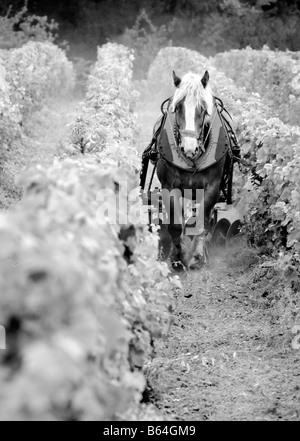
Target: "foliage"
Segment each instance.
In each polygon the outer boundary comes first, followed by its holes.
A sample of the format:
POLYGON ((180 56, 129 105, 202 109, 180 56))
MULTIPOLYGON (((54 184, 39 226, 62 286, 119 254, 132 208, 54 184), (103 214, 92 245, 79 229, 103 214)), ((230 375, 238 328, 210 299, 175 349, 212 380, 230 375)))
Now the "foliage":
POLYGON ((70 91, 74 86, 74 73, 72 64, 68 61, 64 52, 56 46, 51 43, 47 43, 29 42, 21 48, 8 51, 2 51, 0 58, 5 95, 1 100, 0 105, 5 106, 6 111, 2 115, 4 121, 7 118, 20 124, 26 123, 26 118, 41 105, 50 94, 60 93, 70 91))
POLYGON ((20 117, 17 106, 14 106, 11 101, 9 87, 7 81, 7 76, 3 61, 0 55, 0 139, 1 137, 0 153, 2 161, 4 160, 4 153, 8 146, 11 141, 20 135, 20 128, 19 124, 20 120, 20 117))
POLYGON ((144 78, 151 64, 154 60, 160 49, 166 46, 171 46, 172 42, 170 39, 170 34, 174 31, 175 22, 171 23, 167 26, 163 25, 159 27, 154 25, 145 9, 143 9, 137 18, 134 26, 130 29, 127 28, 121 40, 124 45, 135 50, 135 59, 134 70, 135 78, 139 79, 144 78))
POLYGON ((7 73, 7 81, 10 91, 10 97, 12 104, 17 106, 22 119, 38 108, 47 96, 69 91, 74 87, 74 73, 72 64, 67 59, 65 52, 52 43, 29 42, 21 48, 12 50, 7 53, 6 61, 5 65, 7 73))
POLYGON ((261 247, 267 252, 279 257, 278 268, 284 271, 288 279, 296 289, 300 290, 299 253, 300 249, 299 222, 300 215, 299 194, 299 161, 300 131, 299 127, 286 125, 275 116, 274 103, 271 108, 255 93, 249 94, 245 89, 240 89, 229 80, 220 87, 222 83, 220 73, 216 79, 218 94, 222 96, 228 105, 230 111, 234 116, 239 139, 244 154, 252 165, 245 184, 240 194, 241 204, 244 210, 246 225, 245 229, 252 244, 261 247), (255 175, 251 173, 254 169, 255 175))
POLYGON ((271 106, 269 113, 259 105, 260 113, 256 107, 252 107, 248 100, 240 100, 240 114, 239 118, 244 120, 241 126, 240 134, 242 141, 252 140, 248 145, 247 152, 252 162, 259 180, 253 185, 253 179, 249 178, 243 194, 246 218, 246 227, 251 243, 257 246, 264 247, 265 251, 279 253, 278 268, 283 270, 294 288, 300 290, 299 254, 300 250, 300 223, 299 184, 300 132, 299 127, 289 127, 276 118, 272 117, 279 113, 282 118, 299 125, 299 88, 298 81, 299 74, 298 63, 294 58, 296 54, 273 52, 266 48, 262 51, 253 51, 249 49, 242 51, 236 51, 218 55, 215 59, 215 65, 220 66, 249 91, 259 91, 271 106), (229 64, 234 65, 239 74, 232 74, 233 68, 228 68, 229 64), (250 109, 245 112, 246 105, 250 109))
POLYGON ((133 51, 128 49, 123 46, 110 43, 99 48, 97 61, 88 80, 86 98, 76 122, 72 128, 71 141, 72 145, 66 148, 82 153, 104 153, 113 160, 124 161, 124 157, 134 160, 134 164, 138 167, 140 161, 132 145, 135 131, 135 119, 133 111, 138 94, 133 90, 132 81, 133 51), (114 150, 110 147, 114 145, 114 150), (129 152, 134 152, 130 156, 129 152))
MULTIPOLYGON (((123 42, 120 38, 128 28, 131 30, 141 10, 145 8, 153 24, 159 29, 162 25, 167 28, 176 20, 174 31, 171 35, 167 34, 167 40, 172 39, 175 46, 186 46, 206 54, 211 55, 219 51, 229 50, 233 48, 242 48, 250 45, 257 50, 267 43, 272 48, 300 50, 300 39, 298 30, 300 21, 299 13, 300 9, 299 0, 228 0, 224 1, 210 0, 103 0, 99 1, 91 0, 54 0, 46 2, 29 2, 29 12, 40 17, 46 15, 52 17, 60 23, 60 37, 69 41, 74 55, 94 58, 94 52, 91 48, 109 41, 123 42)), ((9 4, 13 5, 13 13, 19 9, 23 0, 1 0, 0 14, 5 14, 9 4)), ((149 37, 155 42, 156 38, 150 31, 149 37)))
POLYGON ((1 353, 1 419, 50 420, 100 420, 114 418, 116 413, 126 410, 129 402, 139 400, 145 384, 140 372, 144 357, 151 354, 151 339, 167 332, 169 327, 168 298, 163 292, 165 285, 159 282, 162 273, 150 237, 137 230, 135 236, 136 248, 130 268, 123 257, 124 247, 118 238, 121 226, 99 226, 96 217, 98 191, 104 188, 114 188, 118 179, 129 179, 124 172, 115 168, 101 169, 101 161, 76 159, 60 162, 49 170, 41 169, 27 175, 22 182, 26 189, 26 195, 17 211, 8 216, 1 216, 1 275, 0 280, 1 298, 0 321, 8 331, 8 354, 1 353), (20 331, 12 331, 12 322, 20 323, 20 331))
POLYGON ((48 16, 41 16, 29 14, 27 7, 23 7, 19 12, 12 14, 10 8, 5 16, 0 16, 0 49, 8 49, 20 47, 30 41, 50 42, 53 43, 57 38, 56 32, 58 29, 58 24, 53 20, 48 20, 48 16))
POLYGON ((271 49, 275 49, 286 50, 284 49, 296 50, 300 50, 300 41, 298 29, 300 20, 299 13, 295 12, 285 15, 280 15, 272 17, 263 12, 260 8, 254 7, 249 7, 249 5, 243 4, 238 0, 224 0, 221 7, 222 11, 215 11, 206 18, 204 24, 203 28, 199 35, 200 47, 206 54, 215 54, 218 52, 233 49, 241 49, 250 46, 255 49, 259 49, 267 44, 271 49))
MULTIPOLYGON (((259 95, 255 94, 248 95, 243 89, 239 89, 228 81, 221 95, 225 98, 231 95, 233 87, 236 88, 234 100, 230 99, 228 107, 234 116, 241 145, 244 153, 252 165, 255 175, 249 174, 241 194, 241 200, 245 215, 246 227, 250 241, 254 245, 263 247, 265 251, 279 257, 278 267, 283 270, 294 288, 300 290, 299 253, 300 249, 299 222, 300 215, 299 194, 299 161, 300 131, 299 127, 288 126, 274 116, 276 111, 261 101, 259 95)), ((221 83, 218 77, 217 83, 221 83)))
MULTIPOLYGON (((115 149, 125 141, 122 135, 114 131, 117 114, 129 112, 127 119, 131 119, 132 110, 127 100, 130 89, 131 52, 120 46, 110 44, 99 49, 99 60, 89 81, 87 102, 93 93, 99 94, 93 98, 111 104, 102 108, 102 116, 112 128, 113 136, 107 138, 107 144, 93 154, 79 155, 73 158, 64 157, 47 170, 42 168, 27 173, 21 180, 26 194, 17 209, 8 215, 0 217, 0 235, 2 244, 0 254, 0 322, 8 331, 8 352, 1 353, 0 378, 1 419, 30 420, 114 420, 140 401, 146 385, 142 372, 144 360, 153 355, 152 339, 167 335, 171 322, 171 305, 169 271, 166 265, 157 261, 157 237, 142 226, 99 224, 97 214, 99 208, 98 195, 100 190, 116 190, 125 180, 129 191, 135 190, 138 198, 137 179, 135 172, 136 154, 134 150, 123 151, 119 156, 115 149), (119 88, 119 102, 113 100, 116 84, 119 88), (112 67, 105 75, 106 66, 112 67)), ((126 205, 137 210, 141 208, 141 202, 127 199, 127 195, 118 194, 118 216, 127 214, 126 205)), ((131 130, 131 143, 134 134, 131 130)))
POLYGON ((242 50, 234 50, 219 54, 215 58, 215 63, 216 67, 222 70, 240 86, 245 87, 250 92, 254 92, 258 93, 274 108, 275 114, 279 116, 284 122, 288 122, 294 124, 299 124, 300 104, 300 68, 299 64, 300 54, 289 52, 271 51, 268 47, 264 47, 263 50, 253 50, 249 48, 242 50))
POLYGON ((26 119, 39 107, 50 93, 64 90, 70 90, 74 85, 74 78, 73 67, 67 59, 65 53, 53 44, 57 36, 55 32, 58 27, 56 22, 45 17, 29 14, 26 6, 13 14, 11 6, 5 16, 0 16, 0 136, 1 140, 0 151, 0 168, 2 169, 6 158, 6 154, 14 140, 18 139, 22 133, 22 126, 26 123, 26 119))
POLYGON ((8 51, 2 50, 0 54, 0 154, 1 169, 10 174, 7 164, 8 156, 13 157, 13 161, 17 162, 17 144, 21 144, 20 152, 24 151, 26 143, 24 137, 28 120, 32 114, 44 104, 50 95, 61 94, 71 91, 75 84, 73 65, 68 60, 64 51, 51 43, 29 42, 22 47, 8 51))

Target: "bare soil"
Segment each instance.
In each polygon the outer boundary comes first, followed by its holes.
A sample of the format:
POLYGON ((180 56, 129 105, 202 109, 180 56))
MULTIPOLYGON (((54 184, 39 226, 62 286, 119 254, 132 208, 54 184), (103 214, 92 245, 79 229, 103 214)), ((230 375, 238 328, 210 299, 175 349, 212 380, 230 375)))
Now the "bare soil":
POLYGON ((157 357, 147 368, 148 379, 153 388, 152 393, 152 400, 164 415, 182 421, 204 421, 279 420, 300 421, 300 350, 293 349, 293 342, 292 326, 297 321, 298 297, 292 303, 285 294, 285 287, 275 269, 251 250, 243 247, 234 251, 226 252, 213 259, 209 268, 194 272, 189 272, 182 277, 183 291, 178 293, 173 327, 168 340, 157 344, 157 357))

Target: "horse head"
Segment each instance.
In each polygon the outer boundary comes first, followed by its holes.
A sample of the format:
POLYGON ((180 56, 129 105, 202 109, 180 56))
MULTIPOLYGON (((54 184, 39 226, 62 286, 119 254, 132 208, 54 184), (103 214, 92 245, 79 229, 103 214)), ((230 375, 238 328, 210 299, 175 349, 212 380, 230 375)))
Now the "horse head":
POLYGON ((188 73, 181 79, 173 71, 173 77, 176 90, 172 101, 170 110, 175 114, 175 133, 178 144, 186 156, 191 159, 194 159, 205 151, 205 145, 206 141, 205 136, 206 131, 205 129, 209 124, 210 118, 212 114, 214 102, 213 94, 209 85, 209 73, 206 71, 202 79, 198 74, 188 73))

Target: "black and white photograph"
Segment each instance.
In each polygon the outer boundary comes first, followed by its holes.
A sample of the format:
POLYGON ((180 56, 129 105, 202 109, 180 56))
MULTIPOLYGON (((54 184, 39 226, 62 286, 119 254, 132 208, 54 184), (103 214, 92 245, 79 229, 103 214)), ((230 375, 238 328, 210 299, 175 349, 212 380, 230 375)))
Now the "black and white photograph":
POLYGON ((97 436, 133 438, 201 438, 200 422, 251 421, 300 421, 300 0, 0 0, 0 421, 98 422, 97 436))

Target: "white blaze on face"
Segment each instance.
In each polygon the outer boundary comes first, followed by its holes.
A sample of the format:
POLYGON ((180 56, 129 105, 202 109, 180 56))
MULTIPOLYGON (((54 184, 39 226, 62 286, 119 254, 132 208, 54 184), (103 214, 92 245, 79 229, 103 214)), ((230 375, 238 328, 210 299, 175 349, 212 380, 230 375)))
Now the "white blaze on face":
MULTIPOLYGON (((186 100, 185 105, 185 112, 186 130, 196 132, 196 124, 195 120, 196 110, 196 105, 192 102, 188 100, 186 100)), ((195 156, 197 147, 198 147, 198 143, 197 139, 190 137, 183 137, 182 141, 182 145, 184 149, 186 156, 191 158, 195 156)))

